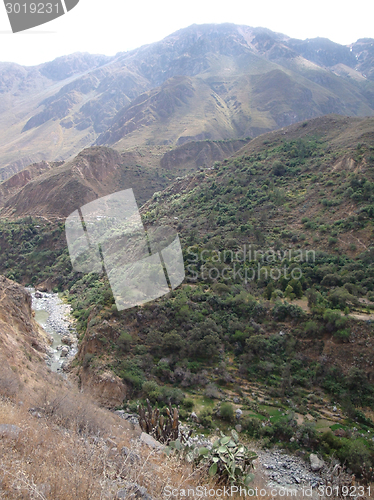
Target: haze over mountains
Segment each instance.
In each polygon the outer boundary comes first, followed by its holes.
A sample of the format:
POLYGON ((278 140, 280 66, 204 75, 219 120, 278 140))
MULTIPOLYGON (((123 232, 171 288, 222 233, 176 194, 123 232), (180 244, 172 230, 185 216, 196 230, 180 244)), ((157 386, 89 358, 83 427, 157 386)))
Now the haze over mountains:
POLYGON ((266 29, 224 24, 194 26, 178 31, 159 42, 111 57, 77 53, 34 67, 25 67, 9 63, 0 63, 0 179, 4 180, 34 162, 67 160, 90 145, 108 145, 121 152, 142 146, 157 155, 154 148, 162 145, 165 153, 173 147, 197 140, 241 139, 277 129, 299 121, 332 113, 354 116, 374 116, 374 39, 362 39, 349 46, 342 46, 326 39, 296 40, 266 29))

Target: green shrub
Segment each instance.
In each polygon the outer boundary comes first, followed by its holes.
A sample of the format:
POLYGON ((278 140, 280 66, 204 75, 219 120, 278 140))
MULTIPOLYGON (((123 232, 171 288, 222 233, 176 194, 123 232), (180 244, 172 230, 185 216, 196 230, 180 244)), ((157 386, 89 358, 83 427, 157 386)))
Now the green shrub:
POLYGON ((187 399, 187 398, 183 400, 182 405, 186 410, 192 410, 194 406, 194 401, 191 399, 187 399))
POLYGON ((128 332, 124 331, 123 330, 120 334, 119 338, 117 340, 117 345, 119 349, 125 352, 129 352, 133 340, 131 336, 128 332))
POLYGON ((323 318, 326 322, 326 327, 328 331, 333 331, 344 328, 347 322, 347 318, 341 315, 341 312, 338 310, 330 309, 326 309, 323 315, 323 318))
POLYGON ((278 177, 280 177, 284 176, 286 172, 286 168, 284 164, 281 161, 277 160, 273 163, 272 170, 272 174, 278 177))
POLYGON ((344 330, 339 330, 336 332, 335 332, 333 336, 338 340, 344 342, 348 342, 351 334, 349 330, 347 329, 342 329, 344 330))
POLYGON ((315 321, 311 320, 307 322, 306 322, 304 326, 304 332, 308 335, 314 336, 319 334, 321 330, 321 326, 315 321))
POLYGON ((233 420, 234 414, 234 409, 232 404, 228 403, 222 403, 220 409, 220 415, 222 419, 227 421, 229 422, 233 420))
POLYGON ((248 416, 241 419, 241 423, 243 430, 247 432, 251 437, 256 437, 256 438, 260 436, 262 427, 260 419, 253 417, 248 417, 248 416))
POLYGON ((165 404, 169 404, 169 403, 177 405, 182 403, 185 397, 183 392, 180 389, 172 387, 164 386, 161 388, 161 392, 159 396, 159 401, 165 403, 165 404))
POLYGON ((210 409, 204 409, 199 415, 199 420, 202 426, 208 429, 213 427, 212 412, 210 409))
POLYGON ((161 389, 159 385, 154 381, 147 381, 143 383, 142 387, 142 391, 145 397, 149 399, 152 403, 156 403, 158 400, 161 394, 161 389))
POLYGON ((337 243, 337 241, 338 241, 336 237, 332 236, 331 235, 328 239, 328 244, 331 246, 337 243))
POLYGON ((344 439, 344 443, 338 451, 337 456, 341 461, 342 463, 346 462, 353 472, 353 473, 358 475, 360 474, 362 465, 365 464, 369 469, 373 464, 373 455, 363 442, 359 440, 352 440, 344 439))

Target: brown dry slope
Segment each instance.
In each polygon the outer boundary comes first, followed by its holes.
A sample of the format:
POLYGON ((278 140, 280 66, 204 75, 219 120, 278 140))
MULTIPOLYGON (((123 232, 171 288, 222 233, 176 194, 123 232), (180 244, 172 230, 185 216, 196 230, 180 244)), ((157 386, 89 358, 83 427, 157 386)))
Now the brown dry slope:
POLYGON ((235 152, 248 142, 246 139, 235 141, 212 141, 190 142, 175 149, 166 146, 150 147, 135 147, 121 154, 116 150, 105 147, 94 147, 84 150, 74 159, 65 163, 42 162, 31 165, 0 184, 0 217, 41 216, 49 218, 63 218, 79 207, 97 198, 124 189, 133 188, 139 206, 146 202, 155 192, 165 189, 176 177, 184 175, 201 167, 211 167, 215 161, 222 160, 235 152))
POLYGON ((24 288, 1 275, 0 278, 0 379, 2 390, 10 395, 17 393, 23 387, 27 386, 29 391, 41 387, 47 368, 44 363, 45 355, 49 342, 48 337, 33 318, 31 307, 31 296, 24 288))

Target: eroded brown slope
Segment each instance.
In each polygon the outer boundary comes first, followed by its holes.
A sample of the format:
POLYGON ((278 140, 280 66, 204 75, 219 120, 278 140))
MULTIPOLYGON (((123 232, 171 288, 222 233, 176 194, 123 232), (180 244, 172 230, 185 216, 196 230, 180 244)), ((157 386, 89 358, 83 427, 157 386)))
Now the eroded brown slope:
POLYGON ((42 162, 32 165, 0 184, 0 217, 18 217, 29 215, 51 218, 63 218, 79 207, 95 199, 123 189, 133 188, 139 206, 146 202, 155 192, 165 189, 175 178, 195 170, 200 167, 210 167, 216 161, 220 161, 229 156, 242 147, 247 141, 212 141, 190 142, 175 149, 166 146, 152 147, 136 147, 121 154, 117 151, 104 147, 95 147, 84 150, 72 161, 65 163, 42 162))
POLYGON ((47 336, 34 319, 31 308, 31 296, 23 287, 0 275, 0 382, 3 390, 11 395, 17 393, 24 385, 29 386, 32 390, 41 386, 43 382, 43 375, 48 371, 45 362, 45 356, 49 341, 47 336))

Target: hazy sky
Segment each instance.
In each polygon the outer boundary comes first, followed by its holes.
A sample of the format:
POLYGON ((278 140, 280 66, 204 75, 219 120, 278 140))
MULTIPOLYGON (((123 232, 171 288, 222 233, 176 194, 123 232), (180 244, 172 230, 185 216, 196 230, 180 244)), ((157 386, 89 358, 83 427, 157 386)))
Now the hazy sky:
MULTIPOLYGON (((298 38, 326 37, 341 44, 349 44, 360 38, 369 37, 374 39, 374 0, 355 0, 351 2, 345 2, 341 0, 251 0, 227 0, 223 3, 219 0, 192 0, 181 2, 174 0, 144 1, 108 0, 80 0, 79 4, 64 16, 49 23, 25 32, 12 34, 3 1, 0 5, 0 61, 11 61, 26 65, 32 65, 51 60, 59 56, 79 51, 110 55, 156 41, 181 28, 194 24, 231 22, 256 27, 260 26, 298 38)), ((20 0, 21 3, 32 0, 20 0)))

